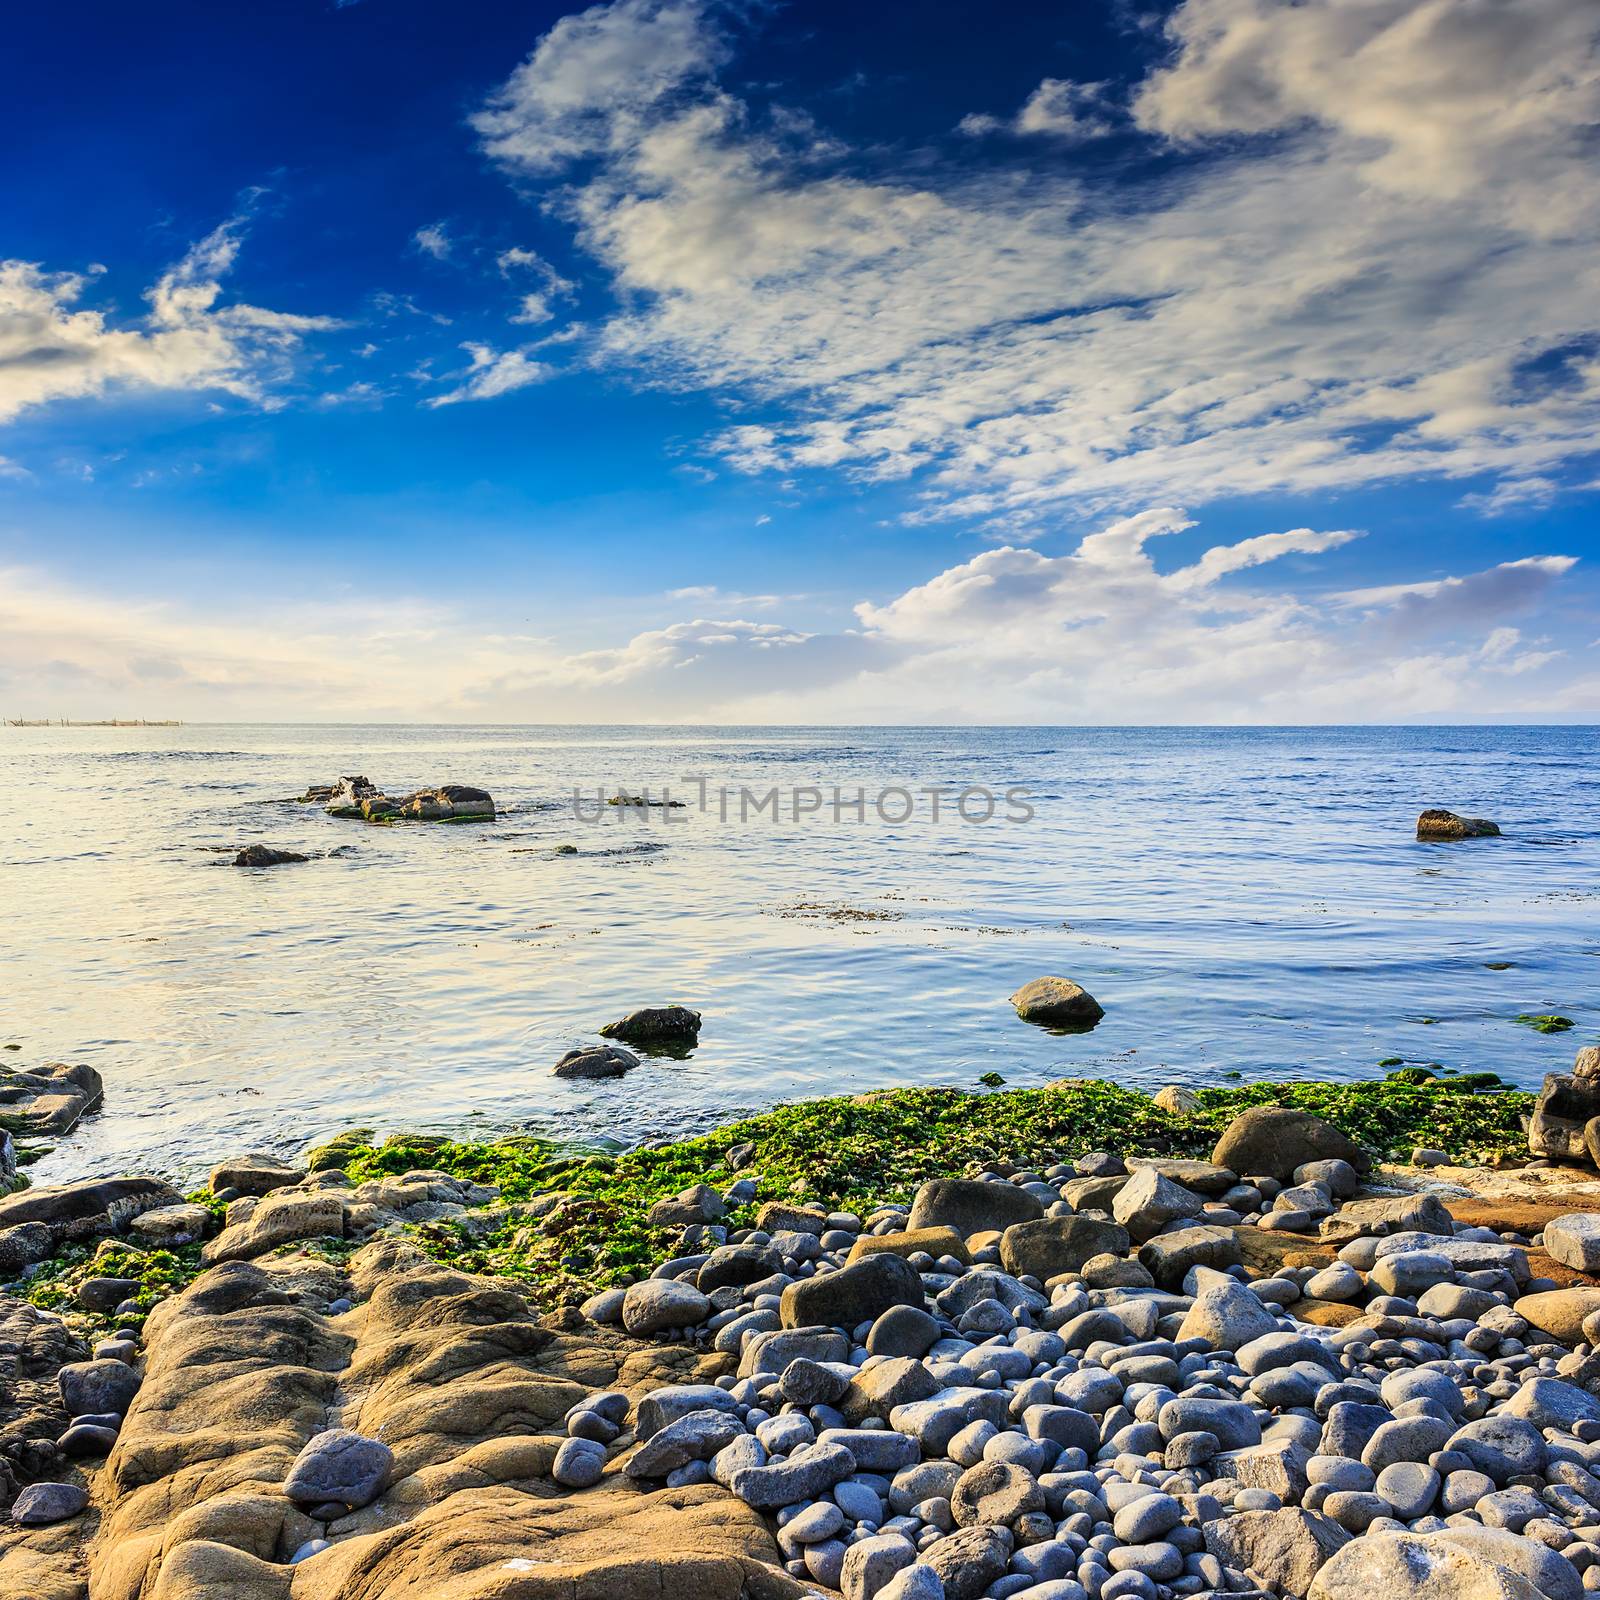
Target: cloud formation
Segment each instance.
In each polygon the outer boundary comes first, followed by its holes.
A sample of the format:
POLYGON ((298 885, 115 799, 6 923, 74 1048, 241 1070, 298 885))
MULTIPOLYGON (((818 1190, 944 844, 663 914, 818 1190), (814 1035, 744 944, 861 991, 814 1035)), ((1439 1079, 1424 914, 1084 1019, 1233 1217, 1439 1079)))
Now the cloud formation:
POLYGON ((582 647, 497 629, 492 621, 421 599, 284 606, 264 618, 253 595, 249 623, 218 605, 200 611, 63 589, 26 572, 0 573, 0 688, 8 705, 50 714, 120 714, 507 720, 758 722, 1318 722, 1591 714, 1600 711, 1600 672, 1560 681, 1561 652, 1527 629, 1575 562, 1552 554, 1471 573, 1309 599, 1289 586, 1260 587, 1260 569, 1311 561, 1358 538, 1354 531, 1299 528, 1213 545, 1188 558, 1158 564, 1160 544, 1193 533, 1194 523, 1177 509, 1155 508, 1110 522, 1058 556, 1024 545, 988 549, 882 601, 857 604, 850 625, 826 631, 781 620, 803 597, 727 595, 701 584, 655 600, 696 613, 599 644, 621 597, 608 595, 604 614, 573 620, 582 647))
POLYGON ((14 260, 0 262, 0 424, 29 408, 62 399, 91 398, 126 389, 219 390, 267 407, 275 403, 271 388, 291 375, 293 355, 308 334, 340 326, 334 318, 285 313, 223 299, 222 280, 235 263, 243 230, 243 220, 235 217, 199 241, 148 290, 148 314, 120 326, 104 311, 78 307, 99 273, 49 273, 38 264, 14 260))
POLYGON ((601 354, 649 382, 737 391, 769 402, 778 420, 728 429, 716 447, 743 471, 835 469, 870 477, 915 477, 923 519, 976 518, 997 536, 1031 537, 1070 505, 1092 508, 1272 491, 1322 491, 1410 478, 1493 474, 1525 486, 1593 452, 1600 415, 1600 173, 1591 154, 1600 111, 1600 14, 1589 0, 1301 0, 1185 0, 1168 19, 1165 58, 1123 90, 1045 79, 1010 124, 1016 132, 1093 134, 1115 114, 1152 155, 1178 151, 1185 159, 1102 172, 1058 161, 1048 140, 1018 140, 1011 164, 917 161, 913 177, 884 177, 803 115, 739 98, 718 81, 732 48, 717 8, 699 0, 618 0, 558 23, 476 119, 489 155, 521 178, 562 183, 550 198, 612 280, 623 306, 598 335, 601 354), (1529 381, 1554 363, 1561 382, 1529 381))

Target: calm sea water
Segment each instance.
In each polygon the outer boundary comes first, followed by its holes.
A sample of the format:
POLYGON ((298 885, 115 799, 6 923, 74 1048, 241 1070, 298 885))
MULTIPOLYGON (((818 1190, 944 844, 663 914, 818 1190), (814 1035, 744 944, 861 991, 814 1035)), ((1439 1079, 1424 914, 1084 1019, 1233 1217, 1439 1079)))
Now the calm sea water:
POLYGON ((351 1124, 443 1130, 522 1128, 632 1140, 697 1128, 785 1099, 917 1082, 968 1085, 994 1070, 1014 1086, 1099 1074, 1137 1085, 1373 1075, 1383 1057, 1491 1070, 1529 1086, 1600 1034, 1600 729, 974 730, 288 727, 198 725, 167 729, 0 729, 0 764, 10 801, 0 839, 0 1041, 22 1046, 0 1061, 89 1060, 105 1074, 107 1104, 36 1171, 42 1180, 128 1168, 192 1176, 222 1153, 250 1146, 286 1151, 351 1124), (446 780, 487 786, 505 811, 493 825, 372 827, 284 801, 312 784, 359 771, 394 792, 446 780), (652 1059, 619 1083, 568 1083, 549 1076, 557 1056, 633 1006, 672 999, 704 1011, 702 1043, 686 1060, 652 1059), (939 785, 1030 789, 1030 823, 932 821, 926 796, 906 823, 832 814, 828 791, 939 785), (1052 1037, 1017 1020, 1006 996, 1041 973, 1073 977, 1101 999, 1108 1015, 1092 1034, 1052 1037), (693 777, 711 784, 712 808, 580 821, 571 795, 662 786, 694 802, 693 777), (718 816, 715 788, 822 788, 823 810, 800 821, 718 816), (1418 845, 1413 820, 1430 803, 1498 818, 1505 839, 1418 845), (230 853, 256 840, 317 854, 307 865, 241 872, 230 853), (1541 1037, 1513 1019, 1554 1010, 1577 1020, 1574 1033, 1541 1037))

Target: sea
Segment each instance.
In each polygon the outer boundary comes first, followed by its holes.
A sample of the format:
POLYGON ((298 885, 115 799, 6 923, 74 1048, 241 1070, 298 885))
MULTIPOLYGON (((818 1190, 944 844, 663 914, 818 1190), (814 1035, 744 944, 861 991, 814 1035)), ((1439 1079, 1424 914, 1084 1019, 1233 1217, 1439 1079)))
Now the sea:
POLYGON ((1038 1086, 1060 1078, 1107 1078, 1144 1088, 1375 1077, 1399 1062, 1491 1071, 1528 1088, 1600 1036, 1600 733, 1588 727, 956 728, 197 725, 0 728, 6 806, 0 852, 0 1065, 88 1061, 104 1076, 106 1102, 34 1168, 36 1182, 137 1170, 191 1182, 223 1155, 255 1149, 289 1154, 351 1126, 481 1137, 512 1131, 621 1146, 705 1129, 779 1102, 907 1085, 1038 1086), (556 1060, 632 1009, 674 1001, 703 1013, 698 1046, 600 1082, 553 1078, 556 1060), (297 797, 346 775, 363 775, 392 795, 447 782, 486 788, 499 809, 492 823, 378 825, 335 817, 297 797), (1052 1034, 1019 1020, 1007 997, 1044 974, 1073 979, 1099 999, 1106 1015, 1090 1033, 1052 1034), (1430 805, 1496 819, 1501 838, 1419 844, 1414 821, 1430 805), (252 842, 298 851, 307 862, 251 871, 232 862, 252 842), (1540 1034, 1519 1017, 1569 1017, 1572 1030, 1540 1034))

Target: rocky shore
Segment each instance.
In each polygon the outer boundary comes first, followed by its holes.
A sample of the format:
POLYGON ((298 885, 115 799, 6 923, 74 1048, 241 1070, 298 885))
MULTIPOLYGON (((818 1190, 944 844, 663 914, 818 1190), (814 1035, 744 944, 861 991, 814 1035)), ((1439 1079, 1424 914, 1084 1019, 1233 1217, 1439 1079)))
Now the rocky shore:
POLYGON ((0 1204, 0 1493, 11 1509, 0 1543, 3 1600, 784 1600, 809 1594, 857 1600, 1105 1600, 1272 1594, 1303 1600, 1572 1600, 1600 1585, 1600 1181, 1589 1167, 1528 1158, 1531 1097, 1415 1071, 1378 1083, 1138 1093, 1091 1082, 991 1095, 916 1090, 790 1107, 699 1139, 609 1157, 525 1140, 478 1146, 351 1133, 294 1161, 251 1155, 222 1162, 196 1196, 145 1177, 19 1191, 0 1204))

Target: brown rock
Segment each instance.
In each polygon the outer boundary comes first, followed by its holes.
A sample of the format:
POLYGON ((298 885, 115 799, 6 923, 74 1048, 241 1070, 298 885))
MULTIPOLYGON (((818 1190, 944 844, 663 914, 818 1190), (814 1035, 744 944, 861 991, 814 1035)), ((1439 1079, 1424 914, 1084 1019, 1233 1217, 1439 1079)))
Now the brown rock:
POLYGON ((1419 814, 1415 836, 1420 840, 1457 840, 1469 838, 1499 836, 1501 831, 1497 824, 1487 819, 1462 816, 1445 809, 1428 809, 1419 814))
POLYGON ((971 1256, 967 1243, 953 1229, 943 1226, 933 1226, 891 1234, 858 1236, 850 1251, 847 1262, 854 1262, 874 1253, 887 1252, 905 1257, 924 1251, 935 1258, 946 1255, 954 1256, 965 1264, 971 1264, 971 1256))
POLYGON ((1213 1150, 1212 1163, 1244 1175, 1268 1175, 1287 1182, 1297 1167, 1315 1160, 1343 1159, 1362 1173, 1370 1168, 1370 1159, 1362 1148, 1330 1124, 1306 1112, 1275 1106, 1256 1106, 1241 1113, 1229 1124, 1213 1150))
POLYGON ((1600 1308, 1600 1287, 1571 1287, 1522 1296, 1514 1302, 1513 1309, 1530 1323, 1564 1343, 1575 1344, 1583 1338, 1582 1325, 1584 1318, 1600 1308))
POLYGON ((1075 1031, 1082 1031, 1093 1027, 1104 1015, 1103 1007, 1075 982, 1056 977, 1043 977, 1030 981, 1012 995, 1010 1001, 1022 1019, 1044 1027, 1075 1031))

